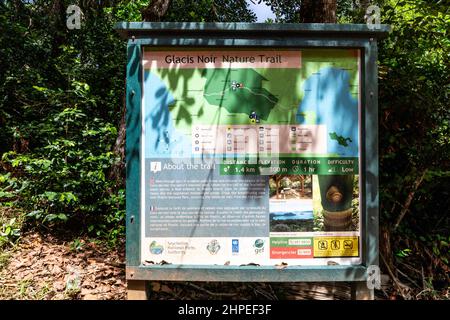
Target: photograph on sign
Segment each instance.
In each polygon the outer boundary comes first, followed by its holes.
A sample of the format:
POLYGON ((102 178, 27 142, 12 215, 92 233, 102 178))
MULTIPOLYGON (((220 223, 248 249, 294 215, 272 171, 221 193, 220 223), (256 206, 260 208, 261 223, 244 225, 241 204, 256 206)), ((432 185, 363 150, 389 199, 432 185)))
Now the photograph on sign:
POLYGON ((360 184, 359 180, 361 84, 360 51, 356 49, 306 48, 291 49, 207 48, 164 48, 144 47, 141 61, 143 73, 141 160, 141 259, 143 264, 166 262, 174 264, 205 265, 231 265, 254 264, 271 266, 286 263, 290 265, 326 265, 333 263, 348 265, 361 264, 360 184))

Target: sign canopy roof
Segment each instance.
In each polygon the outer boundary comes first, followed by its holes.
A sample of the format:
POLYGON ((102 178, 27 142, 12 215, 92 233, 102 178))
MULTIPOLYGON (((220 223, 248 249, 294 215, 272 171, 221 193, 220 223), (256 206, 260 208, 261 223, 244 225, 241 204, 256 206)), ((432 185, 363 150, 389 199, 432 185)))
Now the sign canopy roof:
POLYGON ((295 24, 297 23, 281 24, 251 23, 219 23, 179 22, 118 22, 115 27, 118 33, 125 39, 135 37, 155 37, 171 35, 185 36, 190 35, 219 36, 228 35, 233 35, 237 37, 246 38, 257 37, 263 35, 271 37, 290 37, 301 36, 327 38, 375 38, 380 39, 386 37, 391 30, 390 25, 377 25, 355 24, 339 24, 321 23, 295 24))

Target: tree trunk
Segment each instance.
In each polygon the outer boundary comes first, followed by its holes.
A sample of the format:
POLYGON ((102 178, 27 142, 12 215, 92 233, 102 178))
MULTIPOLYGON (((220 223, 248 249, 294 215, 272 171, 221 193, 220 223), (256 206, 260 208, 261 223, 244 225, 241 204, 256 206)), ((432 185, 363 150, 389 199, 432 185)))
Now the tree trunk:
POLYGON ((304 197, 305 195, 305 176, 301 176, 301 197, 304 197))
POLYGON ((126 97, 124 93, 123 98, 123 105, 120 123, 118 133, 113 150, 113 154, 119 157, 120 161, 114 164, 113 165, 109 173, 109 178, 116 181, 117 186, 125 186, 125 153, 126 131, 126 97))
POLYGON ((279 193, 280 181, 281 177, 278 175, 273 176, 275 177, 276 185, 276 199, 279 199, 279 193))
POLYGON ((302 0, 300 12, 300 22, 305 23, 337 23, 336 14, 337 4, 336 0, 302 0))
POLYGON ((161 21, 161 19, 166 13, 168 9, 170 4, 170 0, 153 0, 155 1, 151 1, 149 5, 141 10, 142 17, 144 21, 157 21, 155 22, 161 21))
POLYGON ((392 249, 390 240, 391 238, 391 234, 390 227, 386 225, 382 224, 380 227, 380 246, 379 244, 380 255, 384 257, 384 261, 383 259, 380 260, 385 262, 386 264, 384 267, 385 270, 389 269, 393 271, 394 272, 396 272, 396 268, 394 266, 394 262, 392 253, 392 249))
POLYGON ((360 0, 360 4, 361 8, 365 11, 368 7, 370 4, 370 0, 360 0))
POLYGON ((52 44, 52 53, 55 58, 60 54, 61 50, 60 46, 64 43, 65 37, 67 31, 66 22, 66 8, 62 2, 62 0, 54 0, 52 3, 48 13, 53 23, 53 27, 57 32, 54 33, 52 44))

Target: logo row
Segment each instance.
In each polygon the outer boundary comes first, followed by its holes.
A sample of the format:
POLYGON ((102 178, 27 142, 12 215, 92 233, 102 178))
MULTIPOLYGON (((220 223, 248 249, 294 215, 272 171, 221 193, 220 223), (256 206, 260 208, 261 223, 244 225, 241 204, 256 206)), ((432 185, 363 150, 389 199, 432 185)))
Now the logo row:
MULTIPOLYGON (((212 255, 216 255, 220 251, 222 247, 219 241, 214 239, 207 244, 205 249, 212 255)), ((158 255, 164 253, 164 245, 160 244, 155 241, 152 241, 149 248, 151 254, 158 255)), ((265 240, 263 239, 256 239, 253 244, 253 248, 256 254, 260 254, 264 252, 265 240)), ((232 239, 232 254, 239 254, 240 248, 239 243, 239 239, 232 239)))

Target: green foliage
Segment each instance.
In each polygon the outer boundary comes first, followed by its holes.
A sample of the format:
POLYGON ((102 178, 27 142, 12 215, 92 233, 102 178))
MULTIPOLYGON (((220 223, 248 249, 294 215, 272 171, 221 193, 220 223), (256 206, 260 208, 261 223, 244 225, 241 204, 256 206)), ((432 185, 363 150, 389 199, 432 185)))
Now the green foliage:
MULTIPOLYGON (((0 270, 6 262, 7 253, 7 249, 14 246, 20 238, 21 234, 21 230, 23 223, 24 217, 21 211, 13 207, 13 201, 8 201, 11 199, 9 194, 7 198, 4 197, 2 202, 0 202, 0 270)), ((6 175, 4 176, 0 175, 0 181, 4 180, 6 175)))
MULTIPOLYGON (((195 1, 175 0, 171 0, 170 5, 163 19, 165 21, 190 22, 252 22, 256 21, 256 15, 248 9, 248 5, 245 1, 239 0, 199 0, 195 1)), ((105 11, 112 14, 122 21, 142 21, 141 11, 152 2, 148 0, 136 0, 134 1, 122 1, 113 7, 106 8, 105 11)))
POLYGON ((112 15, 116 17, 118 21, 142 21, 142 17, 140 11, 148 5, 151 2, 147 0, 136 0, 134 1, 121 1, 115 6, 108 7, 104 8, 105 13, 112 15))
MULTIPOLYGON (((5 208, 15 207, 25 211, 29 222, 53 226, 71 227, 96 237, 108 239, 110 245, 116 245, 124 236, 125 194, 123 177, 112 174, 123 160, 117 144, 123 107, 125 62, 125 42, 116 35, 113 26, 116 21, 141 21, 141 10, 149 4, 149 0, 121 1, 18 0, 0 2, 0 201, 5 208), (69 4, 79 4, 83 11, 82 30, 68 30, 65 25, 66 9, 69 4)), ((379 44, 380 186, 381 224, 391 230, 394 259, 396 263, 413 265, 417 269, 425 269, 427 290, 422 297, 435 297, 434 287, 440 281, 448 284, 449 243, 450 171, 450 110, 449 106, 450 8, 448 1, 402 0, 378 0, 369 2, 380 6, 382 23, 393 25, 393 32, 379 44), (404 209, 405 214, 397 229, 392 229, 404 209), (412 194, 413 198, 409 205, 405 200, 412 194)), ((172 0, 163 21, 235 21, 248 22, 255 21, 255 16, 243 0, 208 0, 192 1, 172 0)), ((338 21, 350 23, 364 23, 365 6, 361 5, 370 1, 338 0, 338 21)), ((298 22, 301 2, 261 0, 271 6, 276 15, 275 22, 298 22)), ((0 221, 0 245, 13 242, 18 238, 22 220, 9 217, 0 221)), ((332 136, 343 144, 347 143, 346 137, 332 136)), ((82 246, 74 241, 72 250, 79 250, 82 246)))
POLYGON ((279 23, 292 23, 299 22, 300 18, 301 1, 295 0, 286 0, 282 1, 274 0, 258 0, 253 2, 258 3, 263 2, 270 7, 275 16, 275 21, 269 21, 271 24, 272 22, 279 23))
POLYGON ((404 248, 406 249, 400 250, 396 253, 396 256, 401 258, 408 257, 410 255, 411 251, 412 250, 408 248, 404 248))
POLYGON ((450 87, 449 80, 450 34, 450 11, 446 5, 432 5, 424 1, 388 1, 383 8, 384 22, 393 25, 393 31, 388 40, 383 42, 380 51, 380 137, 381 153, 380 166, 382 190, 383 214, 388 221, 395 220, 405 199, 413 189, 414 182, 425 172, 424 179, 415 196, 416 201, 406 220, 412 222, 411 227, 421 235, 425 230, 418 230, 419 226, 431 226, 427 220, 436 221, 441 220, 441 224, 433 226, 428 232, 442 232, 448 224, 448 208, 450 204, 448 186, 450 174, 450 110, 448 106, 450 87))
MULTIPOLYGON (((71 226, 76 229, 82 228, 91 235, 108 239, 111 245, 115 245, 124 235, 125 198, 124 177, 114 176, 112 172, 123 161, 116 147, 123 105, 126 44, 113 29, 115 21, 141 21, 141 10, 149 4, 149 0, 107 2, 57 1, 36 0, 0 3, 0 28, 2 32, 0 39, 0 130, 0 201, 8 202, 25 210, 28 221, 51 226, 71 226), (66 14, 65 10, 69 4, 79 4, 83 13, 80 30, 68 30, 65 24, 66 14)), ((193 2, 172 0, 165 21, 255 21, 255 16, 243 1, 202 0, 193 2)))
POLYGON ((59 22, 64 21, 65 11, 57 12, 45 1, 37 1, 19 6, 8 4, 1 7, 0 21, 1 29, 7 31, 1 36, 0 64, 5 73, 0 74, 0 111, 0 138, 1 166, 5 173, 0 176, 0 200, 9 200, 25 209, 29 220, 49 225, 57 225, 72 221, 79 221, 88 226, 89 231, 98 235, 118 237, 123 234, 123 227, 117 228, 124 220, 124 194, 122 190, 123 183, 110 178, 110 169, 122 159, 113 152, 116 140, 122 107, 123 87, 123 73, 125 62, 125 44, 113 31, 115 17, 100 10, 85 9, 82 29, 70 31, 59 22))
POLYGON ((187 22, 191 21, 202 22, 252 22, 256 21, 256 16, 253 12, 249 10, 246 2, 241 0, 199 0, 195 1, 171 0, 170 6, 164 18, 165 21, 172 21, 187 22))
POLYGON ((71 242, 70 246, 70 250, 73 251, 80 251, 82 250, 84 246, 84 242, 82 240, 78 239, 75 239, 71 242))
MULTIPOLYGON (((450 111, 449 106, 450 82, 449 62, 450 54, 450 8, 445 1, 417 1, 384 1, 381 12, 382 22, 392 25, 393 30, 388 39, 382 42, 379 49, 380 71, 379 75, 380 139, 380 185, 381 217, 383 225, 392 227, 397 223, 402 212, 405 214, 397 229, 392 230, 392 243, 397 262, 402 266, 412 266, 424 273, 430 287, 447 288, 449 283, 448 268, 450 258, 448 245, 450 225, 450 219, 448 212, 450 205, 450 191, 448 187, 450 180, 450 111), (408 204, 407 200, 411 195, 413 200, 408 204)), ((436 294, 428 292, 420 298, 435 298, 436 294)), ((416 283, 421 283, 423 275, 419 274, 416 283)), ((410 267, 403 272, 410 273, 410 267)))
POLYGON ((0 226, 0 250, 4 245, 9 244, 13 244, 20 236, 20 224, 17 220, 16 218, 13 218, 8 221, 0 226))

